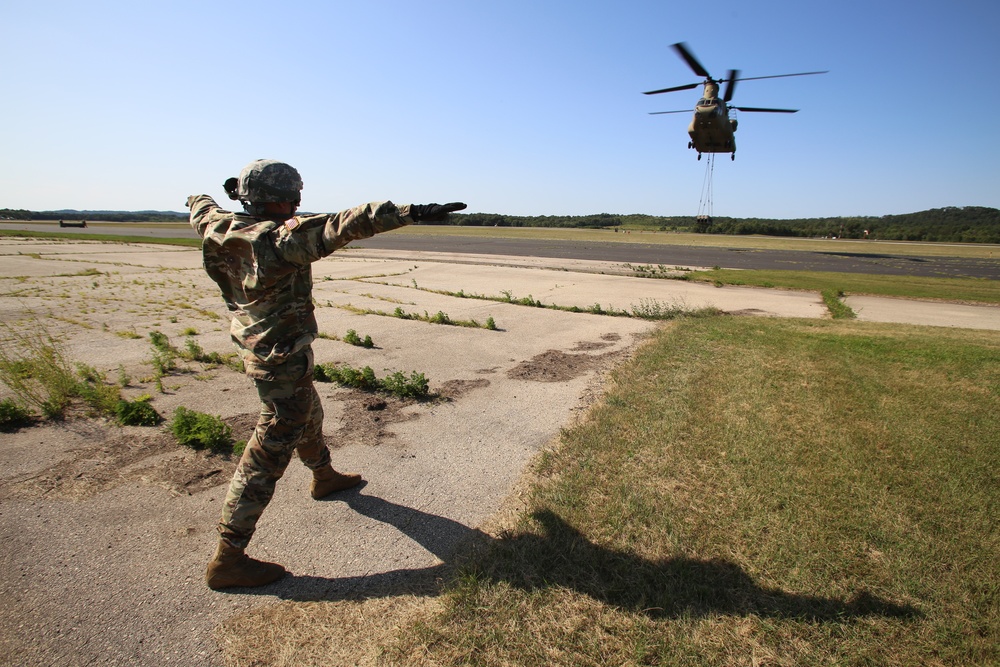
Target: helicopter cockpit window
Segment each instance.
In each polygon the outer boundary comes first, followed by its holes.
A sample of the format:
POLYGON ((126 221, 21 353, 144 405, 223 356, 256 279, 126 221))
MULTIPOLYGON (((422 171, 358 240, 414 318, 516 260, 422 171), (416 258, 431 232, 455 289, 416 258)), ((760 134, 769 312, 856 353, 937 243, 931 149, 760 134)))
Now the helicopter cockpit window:
POLYGON ((698 101, 698 106, 710 106, 714 104, 714 100, 712 100, 707 98, 703 98, 698 101))

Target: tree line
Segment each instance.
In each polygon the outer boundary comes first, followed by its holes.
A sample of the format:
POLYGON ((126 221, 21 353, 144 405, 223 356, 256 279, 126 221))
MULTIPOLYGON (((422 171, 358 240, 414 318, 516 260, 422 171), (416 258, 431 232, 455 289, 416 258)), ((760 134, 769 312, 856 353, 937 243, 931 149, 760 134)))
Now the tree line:
POLYGON ((170 222, 187 221, 189 214, 185 212, 159 211, 121 211, 93 210, 79 211, 75 210, 37 211, 4 208, 0 210, 0 220, 20 220, 24 221, 41 220, 97 220, 113 222, 170 222))
POLYGON ((722 217, 696 219, 690 216, 615 215, 605 213, 580 216, 516 216, 480 213, 451 215, 449 224, 464 226, 531 227, 567 227, 601 229, 614 228, 738 235, 757 235, 812 238, 816 237, 944 242, 1000 243, 1000 209, 968 206, 964 207, 947 207, 900 215, 783 219, 722 217))
MULTIPOLYGON (((519 216, 486 213, 452 214, 447 224, 462 226, 519 227, 552 227, 598 229, 625 229, 692 232, 713 234, 754 235, 815 238, 822 237, 939 242, 1000 243, 1000 210, 987 207, 968 206, 936 208, 920 212, 896 215, 784 219, 721 217, 696 219, 691 216, 656 216, 640 214, 617 215, 606 213, 576 216, 519 216)), ((174 222, 186 220, 189 214, 183 212, 159 211, 36 211, 0 208, 0 219, 17 220, 100 220, 119 222, 174 222)))

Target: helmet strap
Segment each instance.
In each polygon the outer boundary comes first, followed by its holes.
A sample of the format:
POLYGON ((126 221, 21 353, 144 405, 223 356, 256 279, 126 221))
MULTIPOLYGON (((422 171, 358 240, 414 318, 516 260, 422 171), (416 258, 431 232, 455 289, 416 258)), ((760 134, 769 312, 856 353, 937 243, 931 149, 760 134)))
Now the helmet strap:
POLYGON ((271 213, 266 210, 266 203, 262 202, 253 202, 241 200, 244 209, 247 214, 259 220, 269 220, 277 222, 283 222, 293 217, 297 210, 300 200, 294 201, 290 214, 279 214, 271 213))

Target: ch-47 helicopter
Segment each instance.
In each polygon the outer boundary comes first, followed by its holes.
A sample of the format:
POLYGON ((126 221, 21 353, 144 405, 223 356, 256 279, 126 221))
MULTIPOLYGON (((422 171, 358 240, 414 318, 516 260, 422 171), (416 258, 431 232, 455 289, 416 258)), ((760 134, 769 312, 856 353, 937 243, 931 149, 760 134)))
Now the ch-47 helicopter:
MULTIPOLYGON (((645 92, 649 95, 693 89, 700 85, 704 85, 704 93, 694 109, 694 116, 688 128, 690 140, 687 148, 697 150, 700 161, 702 153, 731 153, 731 159, 735 159, 736 145, 734 135, 738 125, 738 120, 729 116, 729 109, 748 112, 794 113, 799 110, 735 106, 728 104, 732 99, 736 82, 741 81, 823 74, 827 71, 740 78, 740 70, 730 70, 726 79, 714 79, 695 57, 685 43, 676 43, 671 46, 696 74, 705 78, 703 82, 645 92), (719 86, 726 81, 726 87, 722 100, 718 98, 719 86)), ((652 115, 691 112, 687 110, 652 112, 652 115)))

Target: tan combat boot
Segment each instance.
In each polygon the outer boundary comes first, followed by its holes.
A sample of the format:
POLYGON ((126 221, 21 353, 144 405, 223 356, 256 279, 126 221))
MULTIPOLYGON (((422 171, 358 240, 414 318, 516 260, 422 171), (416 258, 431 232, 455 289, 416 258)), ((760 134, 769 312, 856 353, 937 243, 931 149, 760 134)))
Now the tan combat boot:
POLYGON ((232 587, 253 587, 262 586, 277 580, 286 575, 286 570, 279 564, 255 560, 245 555, 244 550, 229 545, 225 542, 220 540, 216 553, 208 565, 206 573, 206 581, 208 586, 214 590, 232 587))
POLYGON ((311 485, 310 492, 312 497, 317 500, 325 497, 335 492, 351 488, 361 483, 362 479, 361 474, 347 473, 340 473, 335 470, 329 464, 326 467, 313 471, 314 478, 311 485))

